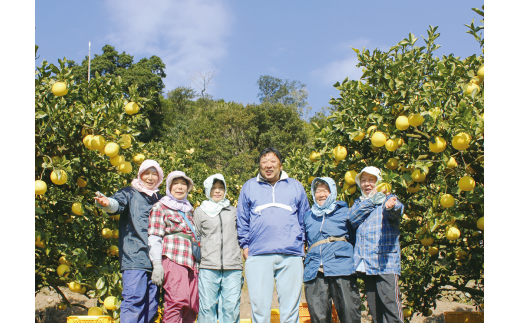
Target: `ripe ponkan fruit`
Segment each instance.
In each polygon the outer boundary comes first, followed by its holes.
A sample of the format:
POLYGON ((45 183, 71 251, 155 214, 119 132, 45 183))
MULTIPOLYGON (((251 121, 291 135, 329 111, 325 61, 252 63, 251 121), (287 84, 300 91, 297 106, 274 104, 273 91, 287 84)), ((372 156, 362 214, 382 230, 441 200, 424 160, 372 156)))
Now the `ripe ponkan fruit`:
POLYGON ((480 78, 484 78, 484 65, 482 65, 477 72, 477 76, 480 78))
POLYGON ((364 132, 360 132, 358 135, 351 139, 354 141, 361 141, 363 138, 364 140, 365 134, 364 132))
POLYGON ((427 237, 420 240, 420 241, 423 246, 431 246, 434 242, 434 241, 433 237, 427 237))
POLYGON ((108 228, 103 228, 102 231, 102 236, 105 238, 110 238, 112 235, 112 230, 108 228))
POLYGON ((139 107, 137 103, 133 102, 129 102, 129 103, 125 105, 125 112, 130 115, 134 115, 134 114, 138 113, 139 109, 139 107))
POLYGON ((69 273, 70 269, 68 265, 64 264, 58 265, 57 272, 60 277, 67 277, 69 273))
POLYGON ((409 128, 410 124, 409 123, 408 117, 404 116, 399 116, 396 120, 395 124, 398 129, 402 131, 403 131, 409 128))
POLYGON ((132 140, 130 135, 125 134, 121 136, 120 140, 121 144, 121 148, 126 149, 131 147, 131 142, 132 140))
POLYGON ((63 170, 55 170, 51 173, 50 178, 51 180, 54 184, 58 185, 62 185, 66 183, 67 179, 67 173, 63 170))
POLYGON ((433 144, 430 140, 429 144, 429 148, 431 152, 437 153, 441 152, 445 150, 447 146, 446 140, 444 138, 437 136, 435 138, 435 144, 433 144))
POLYGON ((347 150, 344 146, 338 145, 333 150, 334 157, 337 163, 345 159, 347 155, 347 150))
POLYGON ((458 184, 459 188, 463 191, 471 191, 475 186, 475 182, 473 178, 469 176, 465 176, 461 178, 460 177, 458 184))
POLYGON ((72 212, 77 215, 83 215, 82 203, 77 202, 72 205, 72 212))
POLYGON ((418 183, 421 182, 425 181, 426 177, 426 174, 421 171, 420 169, 417 169, 413 171, 411 175, 413 181, 418 183))
POLYGON ((120 155, 116 155, 118 156, 110 157, 110 163, 114 166, 118 166, 123 163, 125 162, 125 160, 124 156, 120 155))
POLYGON ((436 253, 437 255, 439 251, 437 247, 431 247, 428 249, 428 253, 432 256, 436 255, 436 253))
POLYGON ((398 141, 398 145, 399 149, 404 143, 404 140, 401 138, 397 139, 396 137, 397 143, 398 141))
POLYGON ((60 256, 59 263, 61 264, 65 264, 70 266, 71 264, 71 262, 67 260, 68 259, 64 256, 62 256, 61 258, 60 256))
POLYGON ((63 96, 67 94, 68 92, 68 90, 66 84, 63 82, 57 82, 53 84, 52 89, 51 89, 53 94, 56 96, 63 96))
POLYGON ((317 177, 314 176, 310 176, 308 179, 308 184, 311 185, 313 180, 317 177))
POLYGON ((390 193, 392 188, 390 184, 386 183, 381 183, 376 186, 376 188, 377 192, 381 192, 382 190, 386 189, 386 193, 390 193))
POLYGON ((111 245, 109 248, 109 252, 113 255, 111 256, 115 256, 117 255, 118 257, 118 247, 114 245, 111 245))
POLYGON ((97 135, 93 137, 91 141, 91 146, 94 148, 92 149, 98 150, 104 147, 105 143, 105 141, 104 137, 100 135, 97 135))
POLYGON ((398 139, 390 139, 385 142, 385 147, 388 151, 392 152, 398 149, 399 147, 398 139))
POLYGON ((450 158, 447 164, 447 167, 451 169, 456 168, 458 164, 455 159, 454 157, 450 157, 450 158))
POLYGON ((353 185, 349 186, 348 185, 346 182, 343 187, 343 191, 347 193, 347 195, 351 195, 355 193, 357 189, 357 185, 353 185))
POLYGON ((44 181, 40 180, 36 180, 35 183, 35 194, 38 195, 44 195, 47 190, 47 185, 44 181))
POLYGON ((367 134, 369 135, 377 130, 377 126, 374 125, 370 126, 367 130, 367 134))
POLYGON ((119 231, 120 230, 116 229, 112 231, 112 237, 117 239, 119 236, 119 231))
POLYGON ((357 176, 357 172, 354 170, 350 170, 345 173, 345 183, 349 185, 349 186, 354 185, 356 184, 355 179, 356 174, 357 176))
POLYGON ((474 89, 475 90, 477 95, 480 91, 480 86, 474 83, 468 83, 466 89, 464 93, 467 95, 471 95, 474 89))
POLYGON ((453 226, 452 226, 448 228, 447 227, 445 234, 446 238, 451 241, 454 240, 458 239, 460 236, 460 230, 457 228, 453 226))
POLYGON ((139 153, 139 154, 136 155, 132 157, 133 162, 139 165, 145 160, 145 156, 144 155, 139 153))
POLYGON ((82 188, 87 186, 87 180, 83 177, 79 177, 77 180, 77 185, 82 188))
POLYGON ((104 151, 105 155, 106 155, 109 157, 113 157, 117 156, 119 152, 119 148, 120 148, 118 144, 113 142, 110 142, 106 144, 104 151))
POLYGON ((315 162, 321 159, 321 156, 319 152, 313 151, 312 151, 309 158, 311 162, 315 162))
POLYGON ((92 140, 94 136, 90 134, 83 138, 83 143, 86 148, 90 150, 94 150, 93 146, 92 145, 92 140))
POLYGON ((98 307, 90 307, 88 311, 88 316, 99 316, 103 315, 103 311, 98 307))
POLYGON ((484 217, 480 217, 477 222, 477 226, 480 230, 484 230, 484 217))
POLYGON ((407 192, 410 193, 415 193, 421 190, 421 187, 419 183, 418 182, 415 186, 411 186, 407 188, 407 192))
POLYGON ((409 308, 404 308, 403 311, 403 315, 405 318, 413 316, 412 315, 412 310, 409 308))
POLYGON ((72 292, 78 293, 80 292, 82 287, 79 283, 75 282, 69 282, 68 285, 69 290, 72 292))
POLYGON ((385 164, 385 167, 391 170, 394 170, 398 168, 399 164, 398 160, 395 158, 389 158, 385 164))
POLYGON ((455 149, 460 150, 465 150, 469 147, 471 139, 471 138, 467 133, 463 132, 460 133, 453 137, 452 141, 452 145, 455 149))
POLYGON ((424 121, 424 117, 420 114, 410 114, 408 118, 408 121, 410 125, 416 127, 421 125, 424 121))
POLYGON ((386 136, 383 132, 377 131, 372 135, 371 140, 371 142, 373 146, 377 147, 381 147, 385 145, 386 141, 387 141, 386 136))
POLYGON ((440 202, 440 204, 445 208, 449 208, 453 206, 454 206, 455 202, 454 197, 450 194, 445 194, 441 197, 440 202))
POLYGON ((65 303, 61 302, 59 303, 58 304, 58 309, 60 310, 64 310, 68 307, 67 306, 65 303))
POLYGON ((103 303, 104 303, 105 308, 108 310, 115 310, 117 306, 117 301, 116 297, 112 296, 110 296, 106 298, 103 303))
POLYGON ((130 162, 126 161, 117 166, 119 171, 123 173, 130 173, 132 170, 132 166, 130 162))

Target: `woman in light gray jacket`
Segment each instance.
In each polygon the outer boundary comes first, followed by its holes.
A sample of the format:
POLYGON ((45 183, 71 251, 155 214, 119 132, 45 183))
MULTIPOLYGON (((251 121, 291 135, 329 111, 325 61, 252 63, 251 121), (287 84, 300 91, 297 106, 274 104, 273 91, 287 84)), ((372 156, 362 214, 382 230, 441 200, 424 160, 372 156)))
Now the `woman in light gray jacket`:
POLYGON ((238 243, 236 221, 236 209, 226 197, 227 190, 224 177, 220 174, 216 174, 207 178, 204 182, 205 193, 208 199, 201 204, 194 212, 194 222, 197 235, 201 237, 201 258, 198 283, 199 291, 199 311, 197 321, 201 323, 210 323, 223 322, 239 322, 241 289, 242 285, 242 264, 240 248, 238 243))

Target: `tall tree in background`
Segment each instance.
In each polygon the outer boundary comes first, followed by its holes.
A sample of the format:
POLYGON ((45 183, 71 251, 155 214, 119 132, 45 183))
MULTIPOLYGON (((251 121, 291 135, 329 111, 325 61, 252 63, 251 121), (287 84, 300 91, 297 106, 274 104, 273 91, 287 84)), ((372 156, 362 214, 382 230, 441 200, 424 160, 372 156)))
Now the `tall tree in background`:
POLYGON ((259 89, 258 97, 262 103, 280 103, 287 106, 294 106, 300 115, 301 117, 306 116, 310 108, 307 102, 308 93, 306 89, 306 85, 296 80, 291 81, 287 79, 285 80, 266 75, 261 75, 257 81, 259 89))
MULTIPOLYGON (((149 120, 152 127, 148 127, 144 123, 140 128, 141 133, 138 138, 144 142, 160 138, 164 118, 163 117, 160 97, 164 88, 164 84, 162 80, 166 75, 164 71, 165 65, 161 59, 154 55, 149 58, 143 58, 138 62, 134 64, 134 56, 130 55, 125 52, 119 53, 112 45, 105 45, 102 49, 103 53, 100 55, 95 54, 91 62, 90 75, 91 79, 98 76, 109 78, 122 77, 122 88, 126 90, 133 85, 137 85, 137 91, 139 96, 148 96, 155 103, 143 111, 143 115, 149 120), (151 91, 157 91, 154 95, 150 96, 151 91)), ((88 76, 88 57, 85 57, 80 66, 72 62, 74 74, 79 76, 78 80, 81 82, 87 80, 88 76)))

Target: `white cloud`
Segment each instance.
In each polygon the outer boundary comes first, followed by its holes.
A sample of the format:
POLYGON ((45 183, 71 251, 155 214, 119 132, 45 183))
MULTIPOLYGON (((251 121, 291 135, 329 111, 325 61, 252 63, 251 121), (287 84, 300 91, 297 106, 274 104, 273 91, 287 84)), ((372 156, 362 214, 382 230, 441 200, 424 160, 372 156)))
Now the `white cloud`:
MULTIPOLYGON (((342 82, 347 76, 350 79, 359 79, 362 75, 362 69, 355 66, 359 63, 356 53, 351 48, 355 48, 360 50, 364 47, 372 52, 377 47, 371 44, 370 39, 363 38, 336 44, 331 51, 337 53, 338 56, 342 56, 344 58, 334 60, 312 71, 310 75, 323 85, 330 86, 338 82, 342 82)), ((378 48, 384 50, 389 50, 389 46, 384 45, 378 48)))
POLYGON ((105 5, 110 12, 111 28, 107 35, 109 43, 115 46, 119 52, 125 51, 134 56, 150 56, 155 55, 161 58, 166 65, 165 90, 170 90, 178 86, 185 86, 190 84, 189 77, 199 71, 205 72, 217 70, 219 62, 227 55, 227 44, 225 38, 229 34, 232 20, 231 12, 222 0, 151 0, 147 1, 133 0, 106 0, 105 5))
POLYGON ((351 57, 342 60, 338 60, 327 63, 326 65, 311 72, 312 77, 317 79, 321 83, 327 86, 331 86, 339 81, 341 83, 347 76, 351 79, 358 79, 362 74, 361 69, 356 67, 356 65, 358 62, 357 57, 351 57))

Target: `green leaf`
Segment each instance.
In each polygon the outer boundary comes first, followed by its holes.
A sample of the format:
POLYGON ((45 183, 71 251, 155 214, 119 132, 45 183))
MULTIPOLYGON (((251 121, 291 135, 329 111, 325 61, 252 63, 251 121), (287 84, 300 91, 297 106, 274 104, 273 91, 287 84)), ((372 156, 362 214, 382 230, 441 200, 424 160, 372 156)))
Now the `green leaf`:
POLYGON ((47 114, 41 111, 37 111, 35 115, 36 119, 40 119, 46 117, 47 115, 47 114))
POLYGON ((96 289, 98 290, 102 289, 105 285, 106 281, 105 282, 105 278, 104 276, 100 278, 99 278, 96 284, 96 289))
POLYGON ((40 207, 36 207, 35 210, 36 213, 41 214, 46 214, 46 212, 40 207))

